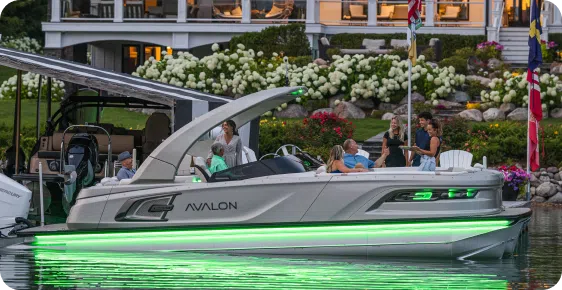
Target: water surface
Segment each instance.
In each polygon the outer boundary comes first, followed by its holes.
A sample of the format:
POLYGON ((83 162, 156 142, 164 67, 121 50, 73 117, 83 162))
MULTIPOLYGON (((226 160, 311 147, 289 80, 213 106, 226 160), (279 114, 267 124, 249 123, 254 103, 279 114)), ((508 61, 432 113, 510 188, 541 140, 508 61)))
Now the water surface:
POLYGON ((81 289, 85 288, 156 289, 548 289, 558 282, 562 273, 562 208, 535 208, 527 235, 522 238, 518 252, 514 257, 500 260, 484 261, 414 260, 329 258, 265 257, 192 253, 122 253, 44 250, 38 249, 0 249, 0 272, 5 283, 15 289, 81 289))

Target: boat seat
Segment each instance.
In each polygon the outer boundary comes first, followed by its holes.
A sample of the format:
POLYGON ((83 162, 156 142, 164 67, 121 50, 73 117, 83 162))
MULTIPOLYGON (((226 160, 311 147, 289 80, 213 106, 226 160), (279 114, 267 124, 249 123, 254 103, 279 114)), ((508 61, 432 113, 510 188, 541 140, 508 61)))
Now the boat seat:
POLYGON ((166 114, 159 112, 154 112, 147 120, 145 126, 143 139, 142 140, 143 160, 147 158, 153 150, 157 148, 170 134, 170 120, 166 114))
POLYGON ((244 164, 257 161, 257 159, 254 151, 251 149, 245 146, 244 145, 242 149, 244 154, 242 154, 242 163, 244 164))
POLYGON ((471 167, 471 163, 473 158, 472 154, 466 151, 458 150, 450 150, 440 154, 439 166, 441 167, 448 168, 452 167, 469 168, 471 167))

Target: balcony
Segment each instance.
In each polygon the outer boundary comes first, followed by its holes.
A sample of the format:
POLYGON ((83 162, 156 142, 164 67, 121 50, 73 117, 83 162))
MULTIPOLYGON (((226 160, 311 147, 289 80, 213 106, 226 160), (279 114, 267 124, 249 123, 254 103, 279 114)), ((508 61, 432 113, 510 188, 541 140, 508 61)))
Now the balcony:
MULTIPOLYGON (((60 13, 52 13, 51 22, 186 22, 203 23, 216 22, 258 24, 271 24, 299 22, 329 26, 362 26, 399 27, 407 25, 408 4, 407 0, 308 0, 161 0, 51 0, 52 11, 60 13)), ((425 27, 484 27, 487 8, 485 0, 423 0, 421 14, 425 27)))

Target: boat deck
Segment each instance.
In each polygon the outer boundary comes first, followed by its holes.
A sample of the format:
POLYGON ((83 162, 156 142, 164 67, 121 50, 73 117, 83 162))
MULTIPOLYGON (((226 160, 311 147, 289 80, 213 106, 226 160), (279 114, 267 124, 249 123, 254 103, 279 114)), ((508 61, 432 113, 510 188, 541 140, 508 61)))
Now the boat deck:
POLYGON ((531 204, 531 202, 529 201, 502 201, 503 205, 507 208, 529 208, 531 204))

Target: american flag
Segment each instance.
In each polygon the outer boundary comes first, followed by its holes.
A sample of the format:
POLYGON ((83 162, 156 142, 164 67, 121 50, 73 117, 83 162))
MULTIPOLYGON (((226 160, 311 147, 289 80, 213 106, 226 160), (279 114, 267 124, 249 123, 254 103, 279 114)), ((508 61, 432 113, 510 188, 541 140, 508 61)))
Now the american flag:
POLYGON ((416 48, 416 33, 415 35, 416 30, 420 28, 422 25, 420 10, 421 10, 421 0, 408 0, 408 29, 407 40, 409 44, 409 58, 412 62, 412 66, 416 64, 417 55, 416 48))
POLYGON ((539 127, 539 123, 542 119, 542 109, 540 87, 540 82, 537 69, 542 63, 541 43, 541 39, 540 39, 542 31, 540 20, 540 12, 537 0, 531 0, 531 21, 528 45, 529 43, 529 59, 527 77, 529 84, 529 103, 528 138, 530 139, 528 151, 530 165, 532 172, 540 168, 539 156, 538 133, 539 127))

